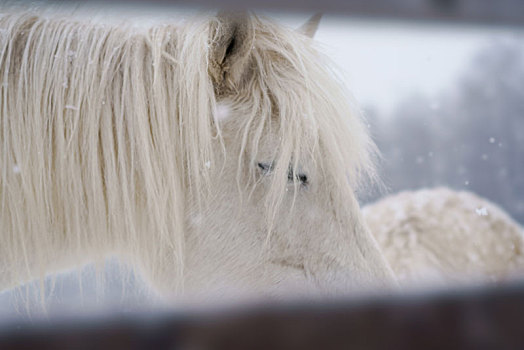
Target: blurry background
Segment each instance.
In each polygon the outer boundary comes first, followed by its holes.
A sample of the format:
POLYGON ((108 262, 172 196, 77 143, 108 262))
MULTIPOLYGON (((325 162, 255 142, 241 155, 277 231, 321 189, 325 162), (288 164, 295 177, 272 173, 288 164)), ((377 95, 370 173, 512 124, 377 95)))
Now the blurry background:
MULTIPOLYGON (((344 70, 346 79, 367 119, 370 130, 384 157, 381 170, 382 178, 389 190, 385 193, 372 192, 361 199, 364 203, 401 190, 445 185, 455 189, 472 191, 497 203, 523 225, 524 221, 524 33, 523 26, 466 24, 433 21, 429 22, 327 15, 322 20, 316 37, 324 50, 344 70)), ((98 267, 102 274, 97 275, 95 265, 49 277, 45 284, 46 297, 42 298, 35 283, 13 291, 0 293, 0 320, 43 308, 41 302, 45 298, 49 309, 72 309, 84 304, 88 310, 94 303, 125 310, 153 304, 155 299, 138 277, 126 270, 114 259, 109 259, 106 266, 98 267)), ((177 21, 189 18, 195 10, 176 7, 117 3, 113 5, 96 3, 82 6, 75 11, 78 16, 94 17, 98 20, 120 21, 124 19, 142 25, 163 21, 177 21)), ((299 27, 311 14, 264 12, 268 16, 288 26, 299 27)))

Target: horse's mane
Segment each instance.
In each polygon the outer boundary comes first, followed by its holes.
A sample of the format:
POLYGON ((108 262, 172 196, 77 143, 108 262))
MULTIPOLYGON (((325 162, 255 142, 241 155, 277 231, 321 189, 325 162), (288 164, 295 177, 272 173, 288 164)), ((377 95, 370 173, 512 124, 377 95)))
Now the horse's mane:
MULTIPOLYGON (((215 89, 209 74, 209 52, 212 47, 211 28, 219 24, 215 18, 198 17, 179 27, 164 25, 146 29, 120 25, 107 25, 69 19, 65 16, 38 16, 32 11, 8 11, 0 19, 0 202, 0 228, 4 249, 0 248, 0 269, 15 271, 24 278, 45 273, 41 271, 29 271, 33 261, 49 261, 48 252, 64 246, 76 246, 80 249, 112 246, 116 250, 140 251, 153 274, 158 262, 174 258, 179 276, 183 272, 185 200, 189 193, 203 200, 210 191, 212 182, 207 164, 214 164, 221 149, 213 149, 213 141, 222 137, 216 117, 217 102, 226 92, 215 89), (27 267, 1 265, 2 261, 20 261, 24 257, 27 267), (172 256, 165 257, 158 248, 171 247, 172 256)), ((243 88, 228 96, 241 107, 245 116, 239 125, 240 150, 237 173, 246 170, 254 174, 256 164, 244 161, 256 159, 260 141, 269 127, 278 130, 280 142, 275 150, 276 168, 268 198, 268 219, 274 218, 284 195, 289 162, 296 165, 303 152, 320 153, 319 166, 328 175, 337 195, 341 189, 355 190, 363 178, 374 177, 373 157, 375 148, 331 62, 318 52, 309 38, 265 20, 252 17, 255 34, 249 67, 253 72, 243 88)))

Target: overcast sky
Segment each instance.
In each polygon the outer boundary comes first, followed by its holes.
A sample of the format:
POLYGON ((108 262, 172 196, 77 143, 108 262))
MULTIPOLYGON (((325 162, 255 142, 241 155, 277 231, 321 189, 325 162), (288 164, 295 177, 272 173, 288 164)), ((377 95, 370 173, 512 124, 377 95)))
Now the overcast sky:
POLYGON ((327 18, 319 29, 318 40, 324 43, 330 55, 347 73, 347 78, 351 88, 361 104, 373 105, 383 112, 389 112, 400 99, 415 92, 432 95, 451 86, 459 73, 468 63, 472 55, 485 43, 485 39, 481 34, 474 31, 456 27, 451 29, 431 26, 400 25, 396 23, 372 23, 341 18, 335 19, 327 18))
MULTIPOLYGON (((407 23, 365 20, 345 17, 324 16, 315 38, 323 43, 326 51, 346 72, 348 83, 361 105, 366 106, 372 105, 384 114, 388 114, 400 100, 409 95, 417 93, 435 97, 441 92, 453 88, 456 80, 468 65, 474 54, 491 43, 518 35, 522 37, 522 31, 517 33, 514 29, 476 26, 464 26, 445 24, 423 24, 411 22, 407 23)), ((295 26, 308 17, 302 15, 278 19, 295 26)))

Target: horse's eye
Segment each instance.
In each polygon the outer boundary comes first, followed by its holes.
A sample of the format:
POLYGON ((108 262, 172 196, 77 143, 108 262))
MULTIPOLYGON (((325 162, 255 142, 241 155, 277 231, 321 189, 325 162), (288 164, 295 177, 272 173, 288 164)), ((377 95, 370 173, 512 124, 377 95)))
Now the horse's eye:
MULTIPOLYGON (((308 184, 308 178, 306 174, 302 173, 294 173, 291 167, 291 165, 288 172, 288 181, 292 182, 297 181, 298 181, 302 184, 308 184)), ((265 163, 259 162, 257 164, 262 173, 262 174, 267 175, 273 171, 274 165, 271 161, 271 163, 265 163)))
POLYGON ((273 165, 272 163, 263 163, 259 162, 258 165, 259 169, 261 169, 262 173, 265 175, 272 171, 273 165))
POLYGON ((301 183, 306 184, 308 183, 308 178, 306 174, 298 174, 298 178, 301 183))
MULTIPOLYGON (((306 174, 302 173, 295 173, 295 180, 297 180, 302 184, 306 185, 308 182, 308 178, 306 174)), ((288 180, 290 181, 294 181, 293 177, 293 173, 294 174, 292 169, 290 169, 288 173, 288 180)))

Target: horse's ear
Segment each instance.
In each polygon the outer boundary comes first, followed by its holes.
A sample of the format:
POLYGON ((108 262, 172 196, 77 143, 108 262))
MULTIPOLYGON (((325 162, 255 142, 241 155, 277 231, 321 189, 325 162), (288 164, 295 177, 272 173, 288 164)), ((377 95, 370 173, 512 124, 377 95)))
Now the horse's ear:
POLYGON ((237 90, 247 74, 250 55, 254 40, 254 24, 248 13, 240 13, 222 12, 217 15, 216 20, 212 21, 210 31, 210 40, 211 44, 209 60, 209 72, 217 90, 229 89, 237 90))
POLYGON ((318 28, 320 20, 322 16, 322 13, 316 13, 305 23, 299 28, 297 30, 301 33, 311 38, 313 38, 318 28))

